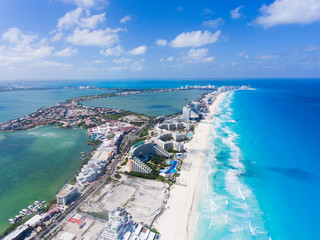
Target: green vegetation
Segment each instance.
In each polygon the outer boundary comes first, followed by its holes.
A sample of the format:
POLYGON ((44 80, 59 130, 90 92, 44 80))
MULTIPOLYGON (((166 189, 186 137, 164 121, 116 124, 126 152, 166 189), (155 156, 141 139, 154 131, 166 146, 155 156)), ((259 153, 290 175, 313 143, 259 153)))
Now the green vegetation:
POLYGON ((149 120, 149 117, 143 114, 136 113, 129 111, 124 111, 120 113, 110 114, 106 115, 106 118, 108 118, 108 120, 118 120, 123 117, 130 115, 134 115, 140 117, 147 117, 149 120))
POLYGON ((125 166, 127 164, 128 160, 128 158, 126 158, 125 161, 120 164, 121 166, 125 166))
POLYGON ((141 121, 137 122, 137 121, 132 122, 134 121, 130 122, 130 124, 132 124, 136 126, 141 126, 145 123, 143 121, 139 122, 141 121))
POLYGON ((149 128, 145 128, 140 134, 139 137, 142 138, 148 136, 148 134, 149 128))
POLYGON ((116 178, 120 179, 121 177, 122 176, 118 173, 117 173, 113 176, 116 178))
POLYGON ((150 160, 148 161, 147 165, 154 170, 160 171, 159 170, 168 166, 170 165, 168 164, 166 164, 166 159, 168 159, 164 156, 154 155, 156 156, 152 156, 150 160))
POLYGON ((101 145, 100 144, 103 142, 97 139, 94 140, 87 141, 89 142, 87 143, 95 146, 101 145))
POLYGON ((156 228, 152 228, 149 230, 159 235, 160 234, 157 230, 156 228))
POLYGON ((147 138, 139 138, 135 140, 132 142, 132 145, 134 145, 140 141, 143 141, 147 138))
POLYGON ((178 153, 180 152, 172 149, 168 149, 170 150, 166 150, 170 153, 178 153))
POLYGON ((155 155, 151 157, 150 162, 154 163, 155 164, 159 164, 164 162, 167 158, 165 156, 155 155))
POLYGON ((56 196, 54 199, 50 200, 48 204, 44 207, 42 209, 43 214, 44 213, 48 211, 49 211, 50 208, 57 203, 57 201, 56 196))

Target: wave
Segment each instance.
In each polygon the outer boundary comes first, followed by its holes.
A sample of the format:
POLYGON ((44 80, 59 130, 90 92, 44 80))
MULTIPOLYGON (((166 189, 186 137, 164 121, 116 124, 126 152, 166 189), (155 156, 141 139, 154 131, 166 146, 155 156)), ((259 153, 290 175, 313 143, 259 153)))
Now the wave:
POLYGON ((199 215, 195 239, 269 239, 268 234, 264 226, 263 214, 250 187, 245 182, 245 174, 246 169, 241 149, 237 142, 239 135, 233 130, 236 123, 232 118, 232 109, 230 106, 233 99, 233 93, 228 93, 225 99, 223 100, 218 109, 219 115, 215 118, 211 135, 211 144, 208 149, 204 166, 203 188, 205 189, 200 197, 199 208, 199 215))

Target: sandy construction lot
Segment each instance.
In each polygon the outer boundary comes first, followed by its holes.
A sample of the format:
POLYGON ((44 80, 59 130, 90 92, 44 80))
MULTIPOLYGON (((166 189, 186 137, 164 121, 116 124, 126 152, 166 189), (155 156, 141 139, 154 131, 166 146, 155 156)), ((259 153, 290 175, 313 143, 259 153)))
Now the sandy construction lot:
POLYGON ((121 179, 115 182, 110 183, 104 186, 99 190, 86 202, 79 209, 84 212, 106 213, 118 207, 125 207, 128 212, 132 215, 134 221, 149 225, 151 224, 156 215, 162 211, 169 196, 168 184, 158 181, 139 178, 135 178, 122 175, 121 179))

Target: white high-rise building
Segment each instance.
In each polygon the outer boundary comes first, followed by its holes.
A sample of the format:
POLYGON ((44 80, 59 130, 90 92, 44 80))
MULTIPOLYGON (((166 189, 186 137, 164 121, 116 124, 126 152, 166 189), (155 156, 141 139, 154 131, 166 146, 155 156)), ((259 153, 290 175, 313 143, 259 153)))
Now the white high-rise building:
POLYGON ((127 212, 125 209, 119 208, 117 210, 113 210, 109 215, 109 219, 106 225, 104 230, 99 234, 98 240, 118 240, 122 239, 125 233, 133 227, 133 223, 132 218, 127 212))
POLYGON ((183 117, 184 121, 188 121, 187 122, 190 120, 191 114, 191 109, 189 107, 185 106, 184 108, 183 106, 183 117))

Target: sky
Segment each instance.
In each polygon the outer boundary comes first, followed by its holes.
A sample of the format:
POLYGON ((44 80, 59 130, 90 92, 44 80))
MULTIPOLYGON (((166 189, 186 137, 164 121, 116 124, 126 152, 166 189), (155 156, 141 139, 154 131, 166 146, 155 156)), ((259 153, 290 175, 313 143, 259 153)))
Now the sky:
POLYGON ((320 0, 229 0, 225 1, 211 0, 184 1, 176 0, 45 0, 0 0, 0 80, 71 80, 148 78, 152 79, 167 78, 320 78, 320 0))

